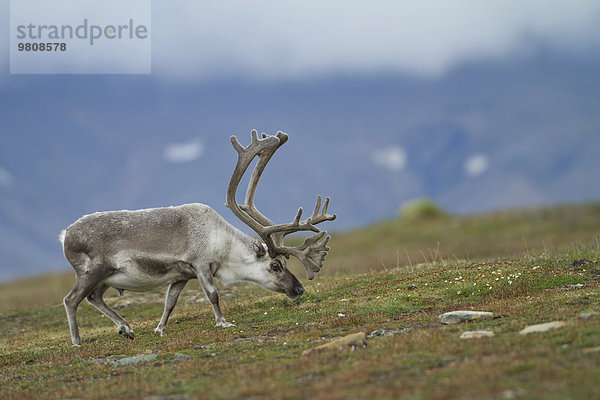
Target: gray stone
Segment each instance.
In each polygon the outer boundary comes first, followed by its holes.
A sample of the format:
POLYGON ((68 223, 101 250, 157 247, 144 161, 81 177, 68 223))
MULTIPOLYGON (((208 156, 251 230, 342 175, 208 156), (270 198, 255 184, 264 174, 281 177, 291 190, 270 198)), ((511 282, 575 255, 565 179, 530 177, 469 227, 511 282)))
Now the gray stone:
POLYGON ((192 398, 188 395, 184 394, 163 394, 161 395, 154 395, 146 396, 141 399, 145 400, 179 400, 192 398))
POLYGON ((123 358, 115 361, 112 364, 113 367, 126 366, 131 365, 135 365, 141 363, 155 360, 158 356, 155 354, 140 354, 135 356, 123 358))
POLYGON ((502 398, 505 399, 509 400, 514 399, 518 397, 523 397, 524 393, 523 389, 518 388, 516 389, 508 389, 503 392, 502 393, 502 398))
POLYGON ((553 321, 546 323, 538 324, 529 326, 523 329, 518 333, 521 335, 526 335, 532 333, 545 332, 553 329, 557 329, 562 327, 566 325, 566 323, 562 321, 553 321))
POLYGON ((171 358, 174 361, 182 361, 192 358, 189 355, 180 353, 176 353, 172 355, 171 358))
POLYGON ((196 345, 195 344, 194 349, 198 350, 201 349, 208 349, 216 347, 214 343, 208 343, 210 344, 202 345, 196 345))
POLYGON ((341 338, 339 338, 330 342, 311 349, 306 350, 301 354, 304 356, 323 351, 330 350, 342 350, 346 348, 350 348, 353 350, 358 347, 367 347, 366 332, 359 332, 357 333, 351 334, 341 338))
POLYGON ((579 283, 577 284, 573 284, 569 285, 568 289, 576 289, 583 288, 584 286, 583 284, 579 283))
POLYGON ((460 339, 477 339, 487 337, 494 337, 494 333, 492 331, 484 330, 480 330, 476 331, 466 331, 461 334, 460 339))
POLYGON ((440 323, 445 324, 456 324, 462 322, 470 321, 480 319, 489 319, 494 317, 494 313, 490 312, 474 311, 451 311, 443 314, 439 316, 440 323))
POLYGON ((582 349, 582 353, 587 354, 592 353, 596 353, 600 352, 600 346, 598 346, 596 347, 586 348, 582 349))
POLYGON ((589 319, 593 317, 599 316, 600 314, 599 312, 586 312, 578 315, 578 318, 583 319, 589 319))
POLYGON ((410 332, 410 328, 404 328, 400 329, 380 329, 372 331, 368 336, 369 338, 380 337, 403 335, 407 334, 410 332))
POLYGON ((97 363, 105 365, 109 365, 113 367, 118 367, 138 364, 139 363, 151 361, 155 360, 158 356, 155 354, 141 354, 133 356, 127 357, 115 356, 111 356, 106 358, 102 358, 96 359, 97 363))

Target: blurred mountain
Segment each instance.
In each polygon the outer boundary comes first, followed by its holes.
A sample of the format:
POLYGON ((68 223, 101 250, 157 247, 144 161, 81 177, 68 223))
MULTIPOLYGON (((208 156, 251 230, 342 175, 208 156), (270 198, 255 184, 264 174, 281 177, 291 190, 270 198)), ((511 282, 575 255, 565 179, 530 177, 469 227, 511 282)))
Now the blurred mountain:
POLYGON ((0 168, 9 178, 0 181, 0 280, 68 267, 57 240, 58 232, 82 215, 100 210, 131 209, 196 202, 209 204, 234 225, 242 227, 224 206, 226 187, 237 158, 228 138, 234 133, 246 145, 252 128, 272 134, 284 129, 291 137, 269 164, 258 189, 257 204, 264 213, 278 221, 290 221, 299 205, 311 209, 316 193, 332 196, 331 210, 339 216, 327 229, 343 230, 395 215, 402 202, 426 195, 451 212, 467 213, 514 206, 595 200, 600 199, 600 55, 566 55, 541 51, 537 56, 504 62, 471 63, 433 80, 400 75, 325 77, 306 81, 254 82, 233 79, 214 82, 176 82, 141 76, 12 76, 2 83, 0 101, 0 168))

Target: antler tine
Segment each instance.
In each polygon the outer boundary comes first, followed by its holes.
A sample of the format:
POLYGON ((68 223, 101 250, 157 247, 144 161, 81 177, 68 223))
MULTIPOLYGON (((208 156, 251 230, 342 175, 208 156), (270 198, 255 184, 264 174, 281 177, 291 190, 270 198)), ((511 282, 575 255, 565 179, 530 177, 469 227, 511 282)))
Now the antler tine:
POLYGON ((317 216, 320 210, 321 206, 321 197, 322 196, 318 195, 317 196, 315 207, 311 216, 311 220, 314 220, 317 216))
POLYGON ((230 140, 233 146, 238 153, 239 154, 243 153, 243 152, 245 149, 239 142, 236 136, 232 135, 230 138, 230 140))
POLYGON ((315 208, 310 218, 310 224, 314 225, 320 223, 324 221, 331 221, 336 219, 336 215, 329 215, 327 212, 329 204, 330 198, 326 197, 322 210, 321 209, 321 197, 319 194, 317 197, 315 208))
POLYGON ((322 215, 326 215, 327 214, 330 198, 328 197, 326 197, 325 203, 324 203, 322 211, 322 215))
MULTIPOLYGON (((251 145, 254 145, 258 143, 259 142, 258 133, 254 128, 251 132, 251 145)), ((266 137, 263 137, 263 139, 266 139, 266 137)))
POLYGON ((331 215, 327 214, 330 198, 326 197, 322 210, 321 205, 322 200, 320 195, 317 195, 316 204, 310 219, 313 224, 319 223, 328 220, 334 220, 336 217, 336 215, 331 215))
POLYGON ((299 225, 300 221, 303 211, 302 207, 299 207, 299 208, 295 217, 292 223, 293 224, 295 225, 299 225))

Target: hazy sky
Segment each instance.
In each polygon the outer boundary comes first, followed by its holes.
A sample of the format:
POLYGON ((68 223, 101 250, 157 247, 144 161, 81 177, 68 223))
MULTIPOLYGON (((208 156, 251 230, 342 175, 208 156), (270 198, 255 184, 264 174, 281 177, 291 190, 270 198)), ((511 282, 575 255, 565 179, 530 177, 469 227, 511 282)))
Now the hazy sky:
MULTIPOLYGON (((272 134, 281 129, 291 134, 290 149, 273 164, 263 182, 261 204, 272 212, 274 221, 286 221, 300 204, 311 207, 314 192, 333 196, 332 208, 340 215, 332 229, 353 227, 394 216, 402 202, 427 195, 451 212, 470 212, 533 204, 598 199, 599 107, 600 1, 556 0, 368 0, 270 0, 151 0, 152 76, 9 76, 9 0, 0 1, 0 146, 0 237, 0 250, 13 275, 66 266, 56 238, 58 232, 82 214, 102 210, 148 207, 198 201, 211 205, 231 222, 236 223, 223 203, 233 155, 228 136, 235 133, 247 145, 252 127, 272 134)), ((32 13, 32 24, 81 24, 83 15, 73 13, 76 5, 91 1, 102 10, 85 9, 84 17, 95 23, 113 16, 107 0, 41 0, 47 9, 65 1, 67 9, 56 22, 43 7, 27 7, 28 0, 13 0, 32 13)), ((127 7, 147 0, 124 0, 127 7)), ((105 51, 119 53, 106 42, 105 51)), ((99 60, 110 66, 109 56, 99 60)))
MULTIPOLYGON (((473 60, 502 59, 508 56, 526 57, 537 44, 584 51, 588 47, 600 44, 600 1, 556 0, 499 1, 491 0, 428 1, 374 0, 369 1, 343 0, 262 1, 242 0, 152 1, 152 60, 153 74, 161 78, 208 79, 218 77, 239 76, 256 79, 302 78, 334 74, 365 74, 387 72, 405 72, 426 76, 437 76, 461 62, 473 60)), ((6 32, 9 21, 8 1, 4 1, 0 7, 2 29, 6 32)), ((7 66, 8 40, 5 34, 0 42, 0 53, 7 66)))

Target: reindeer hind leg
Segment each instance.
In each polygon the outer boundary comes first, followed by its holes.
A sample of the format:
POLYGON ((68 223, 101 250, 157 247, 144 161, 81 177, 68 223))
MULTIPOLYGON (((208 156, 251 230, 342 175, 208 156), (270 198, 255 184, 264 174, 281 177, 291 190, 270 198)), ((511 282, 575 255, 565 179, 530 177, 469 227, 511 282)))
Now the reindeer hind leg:
POLYGON ((65 308, 70 329, 71 338, 73 346, 80 346, 81 342, 77 322, 77 309, 79 305, 106 277, 109 272, 104 269, 101 262, 92 260, 86 253, 70 253, 67 258, 72 265, 76 273, 76 281, 72 290, 64 297, 63 302, 65 308))
POLYGON ((180 294, 183 289, 189 281, 185 280, 176 282, 170 285, 166 294, 163 314, 159 323, 154 332, 158 335, 163 336, 165 333, 166 326, 170 315, 176 304, 180 294))
POLYGON ((113 321, 118 328, 118 333, 123 335, 131 339, 134 339, 134 333, 128 322, 104 302, 103 297, 104 294, 109 287, 105 284, 101 284, 94 289, 87 297, 87 301, 112 321, 113 321))
POLYGON ((80 346, 81 342, 77 322, 77 316, 76 318, 77 309, 82 300, 93 290, 97 283, 78 274, 76 280, 76 282, 72 290, 64 297, 63 302, 66 312, 69 325, 71 338, 73 346, 80 346))

